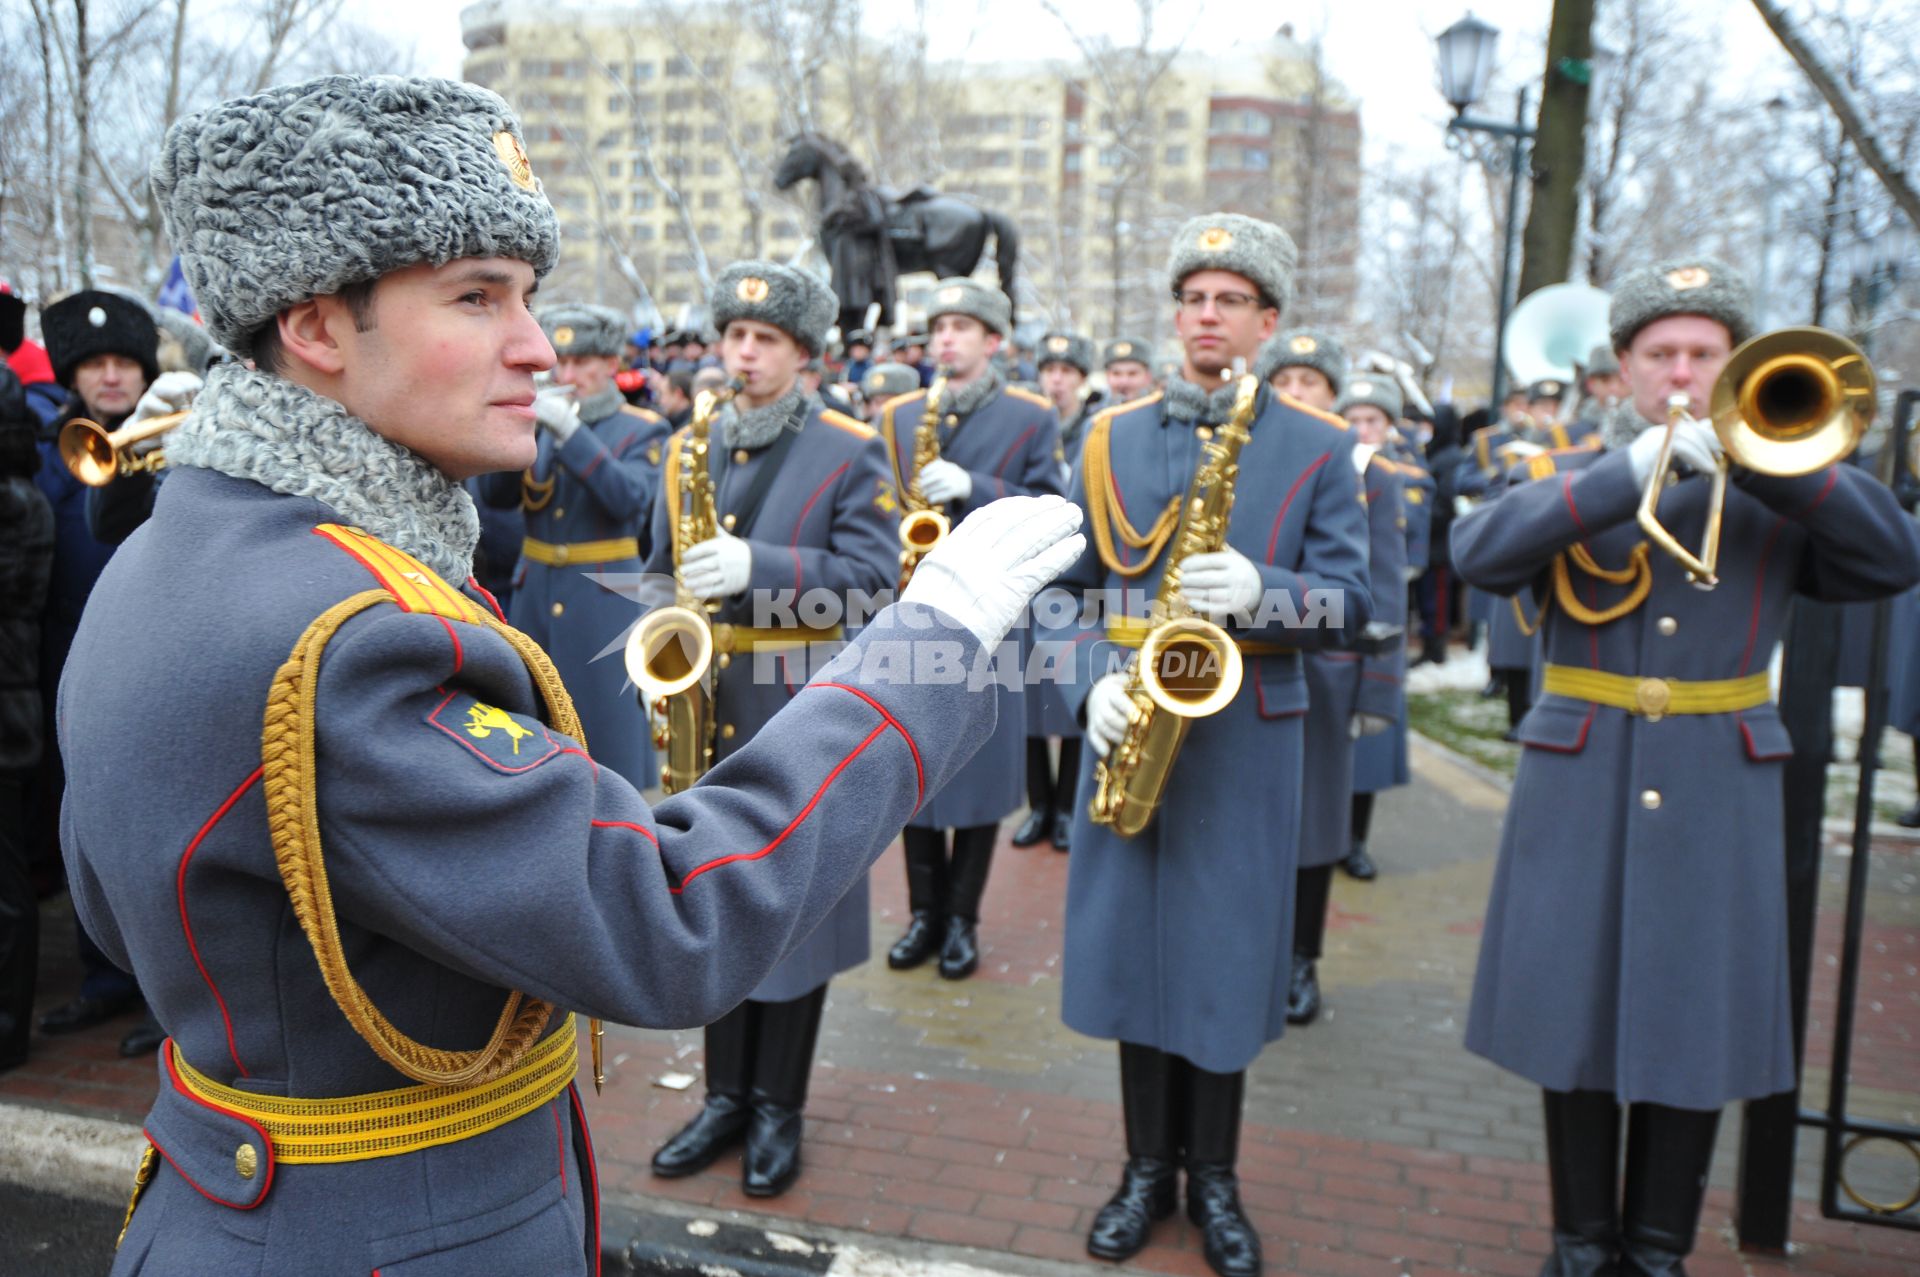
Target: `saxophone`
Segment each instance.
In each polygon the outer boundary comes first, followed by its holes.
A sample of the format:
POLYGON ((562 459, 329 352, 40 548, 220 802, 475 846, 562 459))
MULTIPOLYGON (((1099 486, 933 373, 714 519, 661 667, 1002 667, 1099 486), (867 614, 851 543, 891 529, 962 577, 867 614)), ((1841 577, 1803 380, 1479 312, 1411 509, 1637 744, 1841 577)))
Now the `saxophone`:
POLYGON ((1180 564, 1191 555, 1218 551, 1225 546, 1241 449, 1247 442, 1256 407, 1258 377, 1242 374, 1229 420, 1202 444, 1200 461, 1190 482, 1144 640, 1125 668, 1127 694, 1135 709, 1124 737, 1095 768, 1096 791, 1090 806, 1092 820, 1130 838, 1146 827, 1159 805, 1191 721, 1221 711, 1236 695, 1242 679, 1242 654, 1224 628, 1193 613, 1180 594, 1180 564))
MULTIPOLYGON (((713 614, 719 611, 720 601, 695 598, 680 584, 676 573, 674 604, 650 610, 629 635, 625 656, 626 668, 655 724, 653 744, 666 755, 658 776, 666 794, 676 794, 693 786, 713 763, 716 723, 712 699, 704 681, 714 655, 713 614)), ((702 392, 678 452, 670 529, 673 561, 676 571, 687 548, 719 535, 719 523, 708 460, 713 419, 745 384, 737 377, 722 389, 702 392)))
POLYGON ((942 364, 928 390, 922 415, 915 432, 911 476, 902 495, 903 515, 899 530, 902 545, 898 590, 904 590, 921 560, 942 542, 951 527, 946 513, 931 505, 920 493, 917 476, 927 464, 940 459, 937 428, 951 368, 942 364))

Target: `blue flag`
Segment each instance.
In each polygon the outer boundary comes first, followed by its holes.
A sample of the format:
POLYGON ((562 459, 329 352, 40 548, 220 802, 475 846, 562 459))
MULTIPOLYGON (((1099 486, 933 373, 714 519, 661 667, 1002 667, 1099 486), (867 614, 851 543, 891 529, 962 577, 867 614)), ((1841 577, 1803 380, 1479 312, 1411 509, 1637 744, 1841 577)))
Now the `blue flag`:
POLYGON ((189 284, 185 276, 180 258, 176 255, 172 260, 167 275, 156 297, 157 304, 191 316, 197 323, 202 321, 189 284))

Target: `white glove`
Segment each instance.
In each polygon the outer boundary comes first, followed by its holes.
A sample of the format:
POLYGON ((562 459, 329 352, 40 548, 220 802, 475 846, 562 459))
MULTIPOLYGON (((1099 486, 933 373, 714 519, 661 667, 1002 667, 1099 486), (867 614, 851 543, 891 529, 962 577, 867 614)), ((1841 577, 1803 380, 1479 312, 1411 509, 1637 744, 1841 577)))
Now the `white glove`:
POLYGON ((534 405, 535 418, 539 426, 551 432, 557 442, 563 444, 568 441, 581 425, 572 387, 547 387, 537 393, 534 405))
POLYGON ((998 647, 1035 594, 1066 571, 1085 550, 1085 538, 1077 533, 1083 519, 1079 507, 1056 495, 1039 497, 1009 497, 991 503, 964 519, 919 563, 900 599, 932 607, 966 626, 988 650, 998 647))
POLYGON ((1371 459, 1377 450, 1373 444, 1357 443, 1351 453, 1355 474, 1365 474, 1371 459))
POLYGON ((1543 446, 1526 441, 1516 439, 1501 446, 1500 451, 1504 459, 1510 464, 1541 454, 1547 450, 1543 446))
POLYGON ((1258 606, 1264 587, 1258 568, 1240 552, 1230 549, 1188 556, 1179 565, 1183 599, 1198 613, 1218 623, 1238 614, 1251 614, 1258 606))
POLYGON ((752 556, 749 543, 723 530, 718 536, 691 546, 685 551, 678 569, 678 577, 689 592, 702 599, 724 598, 739 594, 747 588, 751 577, 752 556))
POLYGON ((916 481, 922 496, 934 506, 966 500, 972 493, 972 481, 969 473, 955 463, 943 458, 931 462, 919 471, 916 481))
POLYGON ((1462 518, 1472 511, 1474 504, 1471 498, 1463 495, 1456 495, 1453 499, 1453 507, 1456 518, 1462 518))
MULTIPOLYGON (((1698 474, 1709 474, 1716 468, 1722 448, 1710 425, 1689 417, 1682 419, 1675 432, 1673 454, 1676 464, 1698 474)), ((1650 426, 1638 433, 1627 448, 1636 486, 1644 488, 1657 462, 1665 434, 1664 427, 1650 426)))
POLYGON ((1381 734, 1392 727, 1394 720, 1388 717, 1376 714, 1362 712, 1354 714, 1350 720, 1350 737, 1354 739, 1381 734))
POLYGON ((1128 679, 1125 673, 1116 672, 1103 675, 1089 690, 1085 706, 1085 736, 1097 756, 1104 759, 1124 737, 1135 710, 1134 704, 1126 690, 1128 679))
MULTIPOLYGON (((126 425, 135 425, 151 418, 185 410, 203 386, 202 378, 190 372, 178 371, 163 374, 156 379, 138 402, 126 425)), ((165 433, 140 440, 133 444, 131 450, 135 456, 143 455, 164 446, 165 433)))

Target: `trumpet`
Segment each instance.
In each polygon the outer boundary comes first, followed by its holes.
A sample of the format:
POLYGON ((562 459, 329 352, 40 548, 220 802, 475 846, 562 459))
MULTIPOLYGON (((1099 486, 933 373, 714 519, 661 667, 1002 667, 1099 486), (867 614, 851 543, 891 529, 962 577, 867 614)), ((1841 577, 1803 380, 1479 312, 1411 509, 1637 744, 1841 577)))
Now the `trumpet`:
POLYGON ((101 487, 122 476, 157 471, 165 466, 164 450, 156 446, 142 453, 133 451, 135 445, 164 434, 179 425, 189 414, 185 410, 154 416, 111 432, 97 422, 75 417, 62 427, 58 440, 59 455, 75 477, 86 486, 101 487))
MULTIPOLYGON (((712 698, 704 683, 714 656, 713 614, 719 610, 720 601, 698 599, 676 581, 675 604, 654 609, 635 626, 628 639, 623 659, 644 705, 656 720, 654 744, 666 755, 660 769, 661 784, 669 795, 691 788, 712 764, 716 723, 712 698)), ((672 555, 676 570, 687 548, 718 535, 719 522, 708 462, 712 422, 721 408, 744 387, 744 379, 734 378, 724 389, 702 392, 676 459, 675 490, 661 495, 675 502, 671 521, 672 555)))
POLYGON ((904 511, 899 530, 901 543, 899 590, 904 590, 921 560, 942 542, 950 529, 950 520, 944 512, 927 502, 920 493, 917 476, 924 467, 941 457, 937 432, 942 403, 952 368, 942 364, 937 370, 927 394, 921 419, 916 428, 911 477, 902 496, 904 511))
POLYGON ((1762 474, 1785 477, 1808 474, 1838 462, 1854 451, 1871 422, 1876 408, 1876 374, 1857 345, 1838 335, 1815 327, 1788 327, 1752 337, 1734 350, 1710 392, 1710 421, 1723 450, 1714 473, 1703 542, 1697 555, 1685 548, 1657 519, 1657 503, 1669 476, 1674 438, 1680 424, 1692 420, 1686 395, 1672 396, 1662 449, 1638 507, 1637 521, 1649 539, 1681 564, 1691 583, 1704 590, 1715 587, 1726 489, 1733 463, 1762 474))

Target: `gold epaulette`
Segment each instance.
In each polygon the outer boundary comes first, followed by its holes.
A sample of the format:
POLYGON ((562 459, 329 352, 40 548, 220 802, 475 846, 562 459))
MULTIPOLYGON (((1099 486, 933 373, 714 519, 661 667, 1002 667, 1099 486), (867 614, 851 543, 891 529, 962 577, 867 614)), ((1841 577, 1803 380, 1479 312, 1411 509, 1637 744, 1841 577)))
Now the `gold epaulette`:
POLYGON ((1042 395, 1026 390, 1020 387, 1008 385, 1003 388, 1007 394, 1026 401, 1036 406, 1052 410, 1054 406, 1051 400, 1042 395))
POLYGON ((619 411, 625 414, 637 417, 648 422, 664 422, 665 418, 651 410, 634 405, 623 403, 620 407, 619 411))
POLYGON ((1283 392, 1274 391, 1275 396, 1279 401, 1287 406, 1317 418, 1345 432, 1351 428, 1347 420, 1332 412, 1311 406, 1283 392))
POLYGON ((822 409, 820 419, 824 422, 864 440, 874 438, 878 431, 852 417, 832 409, 822 409))
POLYGON ((339 524, 320 524, 313 531, 340 548, 367 568, 394 602, 405 611, 429 614, 476 624, 481 623, 481 609, 413 556, 376 538, 358 528, 339 524))

